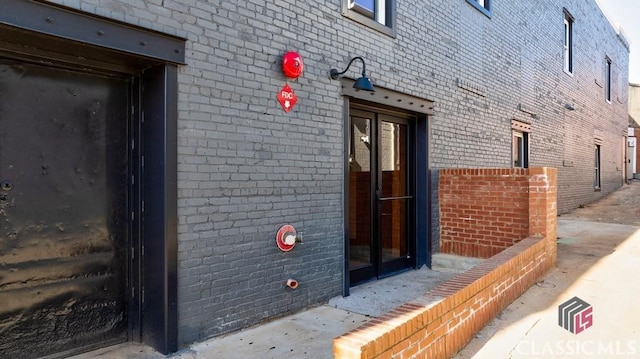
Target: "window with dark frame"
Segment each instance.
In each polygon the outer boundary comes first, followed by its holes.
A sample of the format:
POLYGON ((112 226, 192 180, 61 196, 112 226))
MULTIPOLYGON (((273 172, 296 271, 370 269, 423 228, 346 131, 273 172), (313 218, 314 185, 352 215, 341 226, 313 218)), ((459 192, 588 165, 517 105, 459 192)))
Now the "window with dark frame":
POLYGON ((531 131, 531 124, 512 119, 511 121, 512 137, 512 167, 517 168, 529 168, 529 135, 531 131))
POLYGON ((529 146, 528 142, 529 133, 520 131, 514 130, 512 132, 512 152, 513 168, 529 168, 528 154, 528 150, 529 146))
POLYGON ((599 144, 595 144, 595 163, 594 184, 594 189, 596 190, 600 190, 601 188, 601 147, 599 144))
POLYGON ((395 6, 396 0, 343 0, 343 15, 351 19, 389 35, 395 37, 395 6))
POLYGON ((468 3, 484 14, 491 19, 492 15, 492 4, 493 0, 466 0, 468 3))
POLYGON ((605 72, 606 70, 605 89, 605 95, 606 101, 611 102, 612 94, 611 88, 612 78, 612 63, 611 59, 607 57, 606 60, 606 67, 605 72))
POLYGON ((570 74, 573 74, 573 26, 574 18, 565 8, 564 13, 564 71, 570 74))

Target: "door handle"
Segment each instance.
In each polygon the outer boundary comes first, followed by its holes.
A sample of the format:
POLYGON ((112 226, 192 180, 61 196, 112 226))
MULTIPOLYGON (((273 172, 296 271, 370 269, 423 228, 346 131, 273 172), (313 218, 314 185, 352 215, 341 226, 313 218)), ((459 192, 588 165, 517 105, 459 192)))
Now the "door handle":
POLYGON ((390 197, 380 198, 380 201, 397 200, 407 199, 411 199, 414 197, 412 196, 399 196, 397 197, 390 197))

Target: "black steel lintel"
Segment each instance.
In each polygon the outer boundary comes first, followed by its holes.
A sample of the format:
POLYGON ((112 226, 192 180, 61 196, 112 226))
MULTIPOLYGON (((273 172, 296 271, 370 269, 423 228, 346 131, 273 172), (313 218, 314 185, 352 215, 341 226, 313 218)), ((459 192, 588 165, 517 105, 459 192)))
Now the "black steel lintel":
POLYGON ((1 0, 0 5, 0 23, 19 28, 71 40, 146 57, 153 58, 176 64, 185 64, 185 39, 180 37, 167 34, 100 16, 86 13, 78 10, 54 4, 31 0, 1 0))

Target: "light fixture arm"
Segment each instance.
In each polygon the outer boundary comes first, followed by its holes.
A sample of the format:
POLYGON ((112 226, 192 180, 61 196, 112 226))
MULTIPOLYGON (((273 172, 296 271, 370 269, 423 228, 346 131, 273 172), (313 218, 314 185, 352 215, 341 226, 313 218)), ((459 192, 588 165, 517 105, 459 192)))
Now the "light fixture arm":
POLYGON ((330 75, 333 80, 336 80, 340 76, 347 72, 350 67, 355 60, 359 60, 361 61, 363 65, 362 74, 363 77, 366 77, 366 66, 365 62, 363 58, 359 56, 358 56, 351 59, 344 71, 340 72, 336 69, 331 69, 330 71, 330 75))
POLYGON ((336 69, 330 69, 330 75, 331 79, 336 80, 347 71, 355 60, 360 60, 363 65, 362 72, 362 76, 354 81, 353 88, 357 91, 362 91, 375 92, 375 89, 371 82, 366 75, 366 66, 365 62, 363 58, 358 56, 351 59, 348 64, 344 71, 340 72, 336 69))

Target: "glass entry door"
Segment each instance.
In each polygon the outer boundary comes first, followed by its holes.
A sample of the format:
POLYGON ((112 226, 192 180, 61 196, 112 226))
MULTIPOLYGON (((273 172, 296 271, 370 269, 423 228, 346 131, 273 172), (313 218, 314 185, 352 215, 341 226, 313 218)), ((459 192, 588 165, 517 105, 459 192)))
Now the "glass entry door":
POLYGON ((401 270, 413 267, 415 262, 414 207, 414 191, 413 122, 411 117, 401 117, 370 111, 352 108, 350 112, 349 175, 349 265, 351 285, 374 278, 380 278, 401 270))

